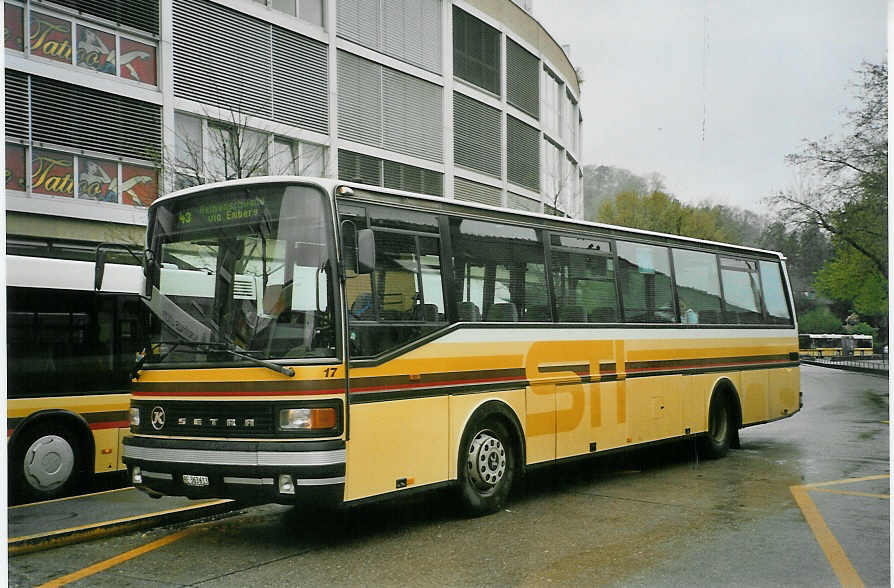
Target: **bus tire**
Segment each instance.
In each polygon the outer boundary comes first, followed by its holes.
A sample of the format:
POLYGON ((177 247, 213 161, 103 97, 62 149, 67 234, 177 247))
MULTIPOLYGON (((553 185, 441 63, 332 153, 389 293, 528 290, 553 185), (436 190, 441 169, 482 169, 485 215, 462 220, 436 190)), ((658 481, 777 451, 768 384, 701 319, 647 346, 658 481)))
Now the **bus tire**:
POLYGON ((82 475, 84 457, 80 440, 70 428, 65 426, 54 426, 53 421, 36 423, 23 432, 10 454, 10 471, 11 494, 22 502, 30 502, 53 499, 70 494, 78 488, 82 475))
POLYGON ((465 512, 471 516, 480 516, 496 512, 504 506, 512 486, 517 468, 517 458, 513 441, 508 428, 502 420, 493 416, 477 416, 471 421, 464 432, 460 448, 459 473, 458 471, 460 501, 465 512))
POLYGON ((717 459, 726 456, 736 433, 736 427, 733 410, 725 392, 714 393, 710 406, 708 422, 708 430, 701 438, 701 445, 704 456, 710 459, 717 459))

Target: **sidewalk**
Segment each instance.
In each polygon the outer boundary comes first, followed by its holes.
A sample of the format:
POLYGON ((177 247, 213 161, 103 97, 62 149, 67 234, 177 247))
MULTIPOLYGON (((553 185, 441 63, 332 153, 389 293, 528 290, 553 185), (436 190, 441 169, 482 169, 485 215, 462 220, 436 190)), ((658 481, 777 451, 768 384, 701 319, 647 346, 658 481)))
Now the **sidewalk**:
POLYGON ((180 521, 200 518, 236 509, 238 504, 229 500, 209 500, 195 501, 180 497, 163 497, 155 500, 134 488, 130 487, 50 501, 8 507, 8 554, 12 556, 82 541, 180 521))

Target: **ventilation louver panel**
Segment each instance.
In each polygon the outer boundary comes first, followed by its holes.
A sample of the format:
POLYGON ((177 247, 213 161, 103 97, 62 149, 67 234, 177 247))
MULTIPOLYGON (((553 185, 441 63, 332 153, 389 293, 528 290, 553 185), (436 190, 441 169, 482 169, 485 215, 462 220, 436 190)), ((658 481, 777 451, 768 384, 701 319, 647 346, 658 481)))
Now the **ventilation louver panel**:
POLYGON ((388 68, 383 68, 382 74, 383 108, 383 147, 393 151, 438 162, 443 161, 443 145, 442 90, 439 86, 388 68))
POLYGON ((29 125, 28 114, 28 75, 13 70, 5 69, 5 129, 6 137, 24 140, 28 140, 28 129, 29 125))
POLYGON ((502 202, 501 193, 501 189, 486 185, 459 177, 454 177, 454 197, 458 200, 470 201, 493 206, 501 206, 502 202))
POLYGON ((531 212, 541 212, 541 207, 540 202, 515 193, 509 192, 507 195, 507 205, 509 208, 531 212))
POLYGON ((381 65, 339 50, 338 55, 338 134, 340 138, 375 146, 382 146, 381 65))
POLYGON ((507 102, 535 118, 539 118, 539 105, 540 99, 539 95, 540 63, 538 58, 507 37, 507 102))
POLYGON ((271 77, 271 26, 267 24, 205 0, 173 0, 174 42, 173 48, 174 66, 174 92, 176 96, 192 99, 216 107, 227 109, 238 113, 270 118, 272 114, 271 77))
POLYGON ((507 177, 510 182, 539 191, 540 187, 540 134, 539 130, 511 116, 507 116, 507 177))
POLYGON ((382 186, 382 160, 378 158, 349 151, 343 150, 338 150, 338 167, 339 179, 346 181, 359 182, 368 184, 382 186))
POLYGON ((430 170, 410 165, 384 160, 383 164, 384 170, 384 187, 398 189, 436 196, 443 196, 443 174, 430 170))
POLYGON ((379 0, 338 0, 336 9, 337 29, 337 35, 361 45, 374 49, 379 49, 380 13, 379 0))
POLYGON ((273 117, 276 121, 297 126, 322 133, 328 133, 328 72, 327 45, 278 27, 273 27, 273 117))
POLYGON ((459 93, 454 93, 454 154, 455 164, 499 178, 502 174, 501 153, 502 132, 500 111, 459 93))
POLYGON ((122 96, 103 92, 32 75, 31 86, 32 137, 34 141, 50 143, 62 146, 99 151, 126 157, 155 160, 161 152, 161 107, 122 96))
POLYGON ((441 73, 441 10, 439 0, 382 0, 382 52, 396 58, 436 73, 441 73))

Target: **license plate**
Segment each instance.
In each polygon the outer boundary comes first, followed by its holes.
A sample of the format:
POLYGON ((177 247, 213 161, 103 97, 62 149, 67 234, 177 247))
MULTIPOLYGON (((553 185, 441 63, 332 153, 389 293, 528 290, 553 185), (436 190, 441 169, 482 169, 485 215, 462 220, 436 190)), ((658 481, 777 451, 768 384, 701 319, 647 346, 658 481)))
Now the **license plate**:
POLYGON ((204 487, 209 485, 209 480, 208 476, 192 475, 183 475, 182 477, 183 483, 189 486, 198 487, 204 487))

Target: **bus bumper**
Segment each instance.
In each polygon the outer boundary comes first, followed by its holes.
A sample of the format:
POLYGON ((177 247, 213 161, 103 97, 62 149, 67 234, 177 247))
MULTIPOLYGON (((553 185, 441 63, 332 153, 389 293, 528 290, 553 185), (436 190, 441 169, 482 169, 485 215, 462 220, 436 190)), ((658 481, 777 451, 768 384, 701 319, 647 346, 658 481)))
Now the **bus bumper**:
POLYGON ((248 503, 321 504, 337 505, 343 501, 345 477, 345 444, 343 440, 321 441, 261 441, 243 442, 227 440, 191 440, 132 436, 124 439, 123 459, 127 466, 129 479, 136 487, 149 493, 197 498, 230 498, 248 503))

